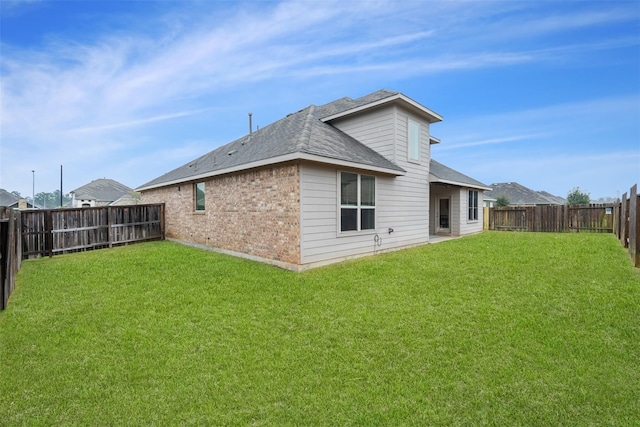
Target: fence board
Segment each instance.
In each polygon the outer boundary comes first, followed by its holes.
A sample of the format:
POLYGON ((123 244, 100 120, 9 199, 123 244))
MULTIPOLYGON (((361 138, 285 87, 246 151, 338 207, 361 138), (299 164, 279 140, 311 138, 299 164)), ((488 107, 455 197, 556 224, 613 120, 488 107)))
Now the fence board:
POLYGON ((620 230, 620 234, 619 238, 623 247, 628 247, 628 230, 629 206, 626 192, 622 195, 621 204, 621 213, 620 230))

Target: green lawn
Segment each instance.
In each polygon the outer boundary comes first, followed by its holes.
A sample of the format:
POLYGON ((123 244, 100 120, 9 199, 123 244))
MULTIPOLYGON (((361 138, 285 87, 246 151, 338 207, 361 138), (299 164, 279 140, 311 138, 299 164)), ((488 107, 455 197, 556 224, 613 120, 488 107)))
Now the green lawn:
POLYGON ((640 276, 612 234, 489 233, 372 257, 299 273, 167 242, 156 242, 24 262, 8 309, 0 314, 0 425, 106 425, 371 426, 434 425, 557 426, 640 425, 640 276))

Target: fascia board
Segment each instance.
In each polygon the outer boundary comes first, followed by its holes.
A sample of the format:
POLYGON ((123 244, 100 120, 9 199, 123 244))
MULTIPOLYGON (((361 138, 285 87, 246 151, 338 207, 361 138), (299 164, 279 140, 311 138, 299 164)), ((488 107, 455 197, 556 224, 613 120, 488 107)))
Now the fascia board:
POLYGON ((445 184, 456 185, 454 186, 473 188, 480 189, 488 191, 492 190, 492 188, 484 186, 476 185, 468 183, 458 182, 457 181, 441 179, 432 174, 430 174, 430 182, 432 183, 436 182, 445 184))
POLYGON ((404 102, 428 117, 428 121, 431 123, 442 121, 443 117, 439 114, 427 108, 402 94, 397 94, 392 96, 341 112, 321 119, 323 122, 327 122, 346 116, 389 103, 398 102, 396 101, 404 102))

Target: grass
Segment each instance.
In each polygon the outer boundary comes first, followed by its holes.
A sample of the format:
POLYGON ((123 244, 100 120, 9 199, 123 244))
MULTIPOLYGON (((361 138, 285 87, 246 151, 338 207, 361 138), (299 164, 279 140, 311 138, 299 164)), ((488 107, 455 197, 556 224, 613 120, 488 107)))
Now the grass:
POLYGON ((8 310, 0 313, 0 425, 237 425, 241 426, 510 425, 640 425, 640 276, 612 234, 489 233, 348 262, 298 274, 257 263, 166 242, 157 242, 24 262, 8 310))

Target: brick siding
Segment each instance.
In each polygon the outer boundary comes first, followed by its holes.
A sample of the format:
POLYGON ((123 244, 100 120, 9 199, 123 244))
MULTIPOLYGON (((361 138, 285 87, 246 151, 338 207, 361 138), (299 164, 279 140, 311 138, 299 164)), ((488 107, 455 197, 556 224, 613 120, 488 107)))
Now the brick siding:
POLYGON ((292 264, 300 264, 300 213, 299 164, 287 164, 268 168, 252 170, 205 179, 205 212, 194 212, 194 182, 180 184, 141 192, 142 203, 165 203, 166 234, 169 238, 242 253, 292 264))

